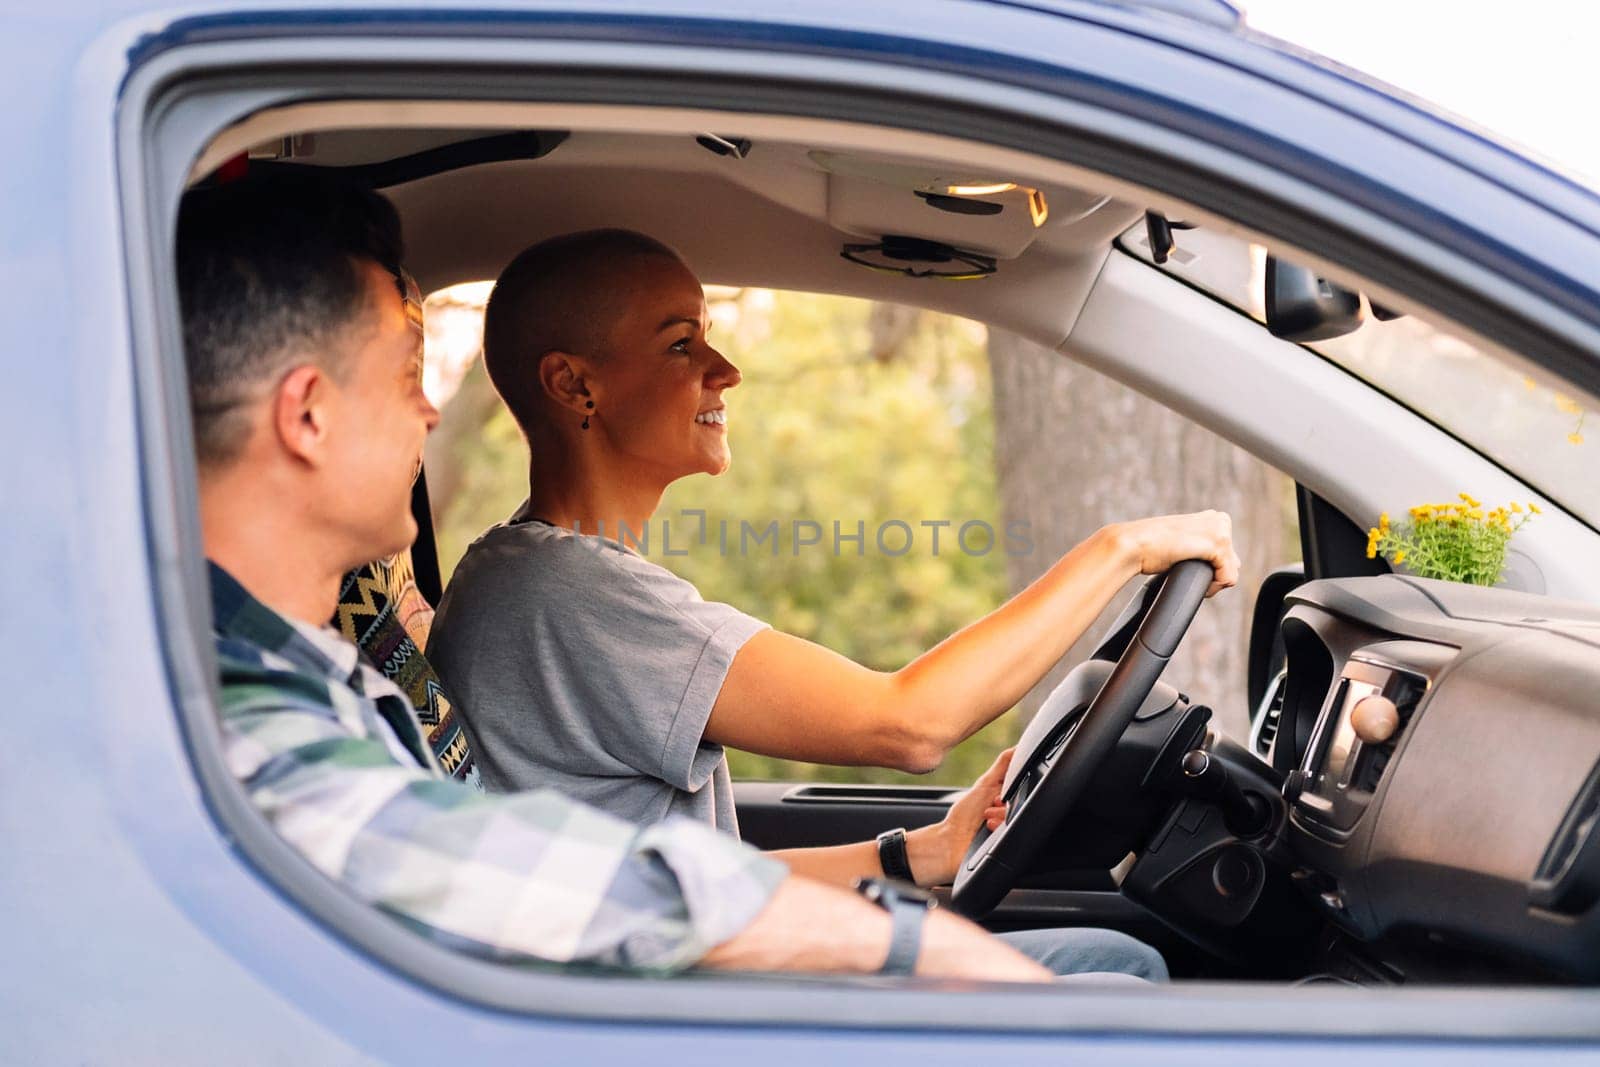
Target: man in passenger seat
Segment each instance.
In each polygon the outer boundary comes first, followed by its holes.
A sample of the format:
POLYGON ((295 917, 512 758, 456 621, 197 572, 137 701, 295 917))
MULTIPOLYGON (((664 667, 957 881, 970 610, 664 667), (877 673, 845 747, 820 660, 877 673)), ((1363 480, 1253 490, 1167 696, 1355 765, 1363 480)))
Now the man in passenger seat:
POLYGON ((318 179, 279 177, 189 192, 179 215, 177 261, 198 463, 201 523, 209 570, 221 688, 221 733, 226 761, 254 803, 305 858, 346 889, 430 937, 467 952, 495 958, 582 961, 661 972, 693 966, 787 971, 888 972, 1025 981, 1047 980, 1046 971, 966 921, 877 885, 861 895, 792 875, 786 867, 708 826, 677 818, 643 829, 548 790, 488 796, 442 774, 408 700, 325 622, 333 612, 342 574, 365 561, 406 549, 417 532, 408 504, 425 437, 439 417, 420 389, 422 342, 418 318, 408 303, 397 216, 381 196, 318 179))

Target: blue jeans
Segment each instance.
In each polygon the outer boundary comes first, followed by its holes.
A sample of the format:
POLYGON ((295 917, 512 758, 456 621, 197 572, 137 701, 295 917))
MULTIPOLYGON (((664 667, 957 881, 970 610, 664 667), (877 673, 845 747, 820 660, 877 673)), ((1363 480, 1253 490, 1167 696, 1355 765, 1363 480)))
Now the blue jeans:
POLYGON ((997 934, 999 938, 1059 976, 1090 974, 1128 975, 1154 982, 1166 981, 1169 977, 1165 961, 1157 950, 1132 936, 1109 929, 1085 927, 1027 930, 997 934))

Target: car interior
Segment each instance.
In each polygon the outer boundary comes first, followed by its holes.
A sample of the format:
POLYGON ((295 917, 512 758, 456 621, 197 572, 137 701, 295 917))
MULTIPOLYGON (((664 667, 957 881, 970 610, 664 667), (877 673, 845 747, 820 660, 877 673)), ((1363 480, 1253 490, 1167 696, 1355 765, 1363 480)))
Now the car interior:
MULTIPOLYGON (((675 247, 706 283, 839 294, 924 307, 1010 330, 1130 385, 1292 475, 1297 484, 1303 564, 1273 572, 1258 590, 1250 644, 1249 736, 1224 737, 1203 694, 1161 671, 1195 612, 1208 576, 1183 565, 1141 589, 1090 661, 1075 670, 1025 730, 1004 788, 1011 809, 1001 830, 981 833, 945 903, 995 929, 1087 924, 1123 929, 1160 946, 1177 978, 1362 984, 1588 984, 1600 980, 1600 708, 1588 697, 1600 676, 1600 576, 1586 566, 1598 547, 1594 518, 1307 345, 1381 310, 1464 332, 1406 293, 1379 289, 1308 248, 1268 245, 1281 287, 1269 322, 1239 311, 1185 273, 1199 233, 1266 246, 1244 221, 1068 162, 958 137, 841 120, 663 107, 484 102, 325 100, 261 109, 222 131, 191 167, 189 183, 224 180, 241 169, 329 168, 381 190, 400 210, 411 269, 425 292, 493 277, 525 245, 591 226, 636 228, 675 247), (1485 497, 1546 502, 1496 589, 1452 585, 1395 572, 1363 551, 1373 516, 1468 485, 1485 497)), ((411 662, 406 685, 450 770, 462 768, 459 727, 419 651, 440 587, 425 478, 413 498, 421 535, 410 556, 351 577, 337 623, 381 664, 411 662)), ((840 843, 939 820, 954 791, 945 787, 748 782, 737 785, 740 822, 749 841, 770 848, 840 843)), ((1545 374, 1481 337, 1473 342, 1514 372, 1549 384, 1545 374)))

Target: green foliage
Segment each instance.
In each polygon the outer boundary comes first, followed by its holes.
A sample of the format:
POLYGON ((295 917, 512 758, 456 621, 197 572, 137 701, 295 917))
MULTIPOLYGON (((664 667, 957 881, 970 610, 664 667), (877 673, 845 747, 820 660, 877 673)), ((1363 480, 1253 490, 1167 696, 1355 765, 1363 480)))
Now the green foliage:
MULTIPOLYGON (((1004 547, 996 489, 992 404, 983 331, 969 322, 924 312, 891 352, 874 354, 870 303, 820 295, 743 291, 732 306, 719 305, 713 341, 743 371, 743 383, 727 395, 733 467, 718 479, 698 475, 670 486, 653 521, 646 555, 692 582, 707 599, 728 602, 782 630, 816 641, 868 667, 891 671, 1000 604, 1007 594, 1004 547), (962 522, 985 521, 996 533, 996 545, 983 556, 959 551, 955 535, 962 522), (808 520, 821 526, 821 543, 795 549, 794 521, 808 520), (777 522, 779 538, 740 548, 741 522, 758 532, 777 522), (886 528, 881 551, 876 532, 891 519, 911 527, 911 548, 899 555, 906 533, 886 528), (845 540, 834 552, 833 523, 848 537, 864 527, 863 546, 845 540), (931 530, 919 523, 947 520, 934 553, 931 530), (662 529, 669 529, 673 555, 664 552, 662 529)), ((507 517, 525 495, 526 449, 508 415, 497 408, 479 436, 455 449, 460 478, 447 510, 436 517, 442 562, 449 569, 482 529, 507 517)), ((731 751, 730 762, 736 778, 969 784, 1018 733, 1014 715, 1007 715, 960 746, 933 775, 918 777, 880 769, 821 767, 731 751)), ((975 529, 967 545, 979 552, 987 540, 975 529)))
MULTIPOLYGON (((449 465, 455 486, 443 508, 435 504, 434 522, 442 579, 446 582, 469 545, 488 528, 507 519, 528 494, 528 449, 513 417, 494 395, 481 359, 471 368, 451 405, 470 403, 474 394, 489 393, 494 404, 484 406, 489 413, 482 426, 452 442, 447 454, 428 456, 429 483, 437 501, 439 484, 446 481, 442 468, 449 465)), ((447 409, 443 415, 447 421, 454 413, 447 409)))

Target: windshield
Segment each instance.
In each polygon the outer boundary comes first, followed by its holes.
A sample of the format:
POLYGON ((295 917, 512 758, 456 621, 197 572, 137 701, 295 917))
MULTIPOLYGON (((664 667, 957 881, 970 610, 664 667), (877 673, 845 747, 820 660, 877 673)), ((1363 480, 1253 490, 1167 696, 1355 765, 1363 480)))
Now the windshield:
MULTIPOLYGON (((1570 397, 1539 384, 1472 345, 1412 316, 1380 322, 1369 314, 1363 325, 1349 335, 1304 346, 1366 381, 1444 429, 1591 525, 1600 525, 1600 482, 1594 438, 1600 431, 1595 414, 1570 397)), ((1196 229, 1176 232, 1177 250, 1158 268, 1214 296, 1264 324, 1265 248, 1225 234, 1196 229)), ((1153 264, 1142 222, 1124 233, 1118 244, 1126 251, 1153 264)))

